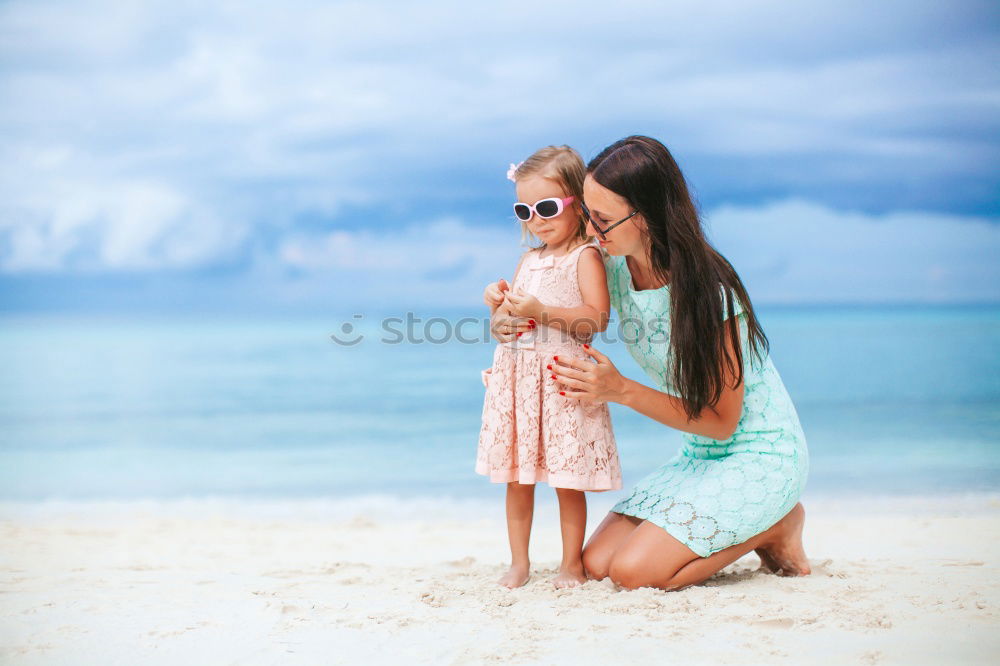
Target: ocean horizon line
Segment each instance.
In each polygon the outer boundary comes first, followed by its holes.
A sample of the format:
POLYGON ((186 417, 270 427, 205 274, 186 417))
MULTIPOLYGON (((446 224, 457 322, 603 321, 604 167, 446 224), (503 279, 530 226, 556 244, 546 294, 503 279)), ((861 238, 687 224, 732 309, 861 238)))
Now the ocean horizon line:
MULTIPOLYGON (((480 303, 465 305, 398 307, 381 305, 370 308, 334 307, 327 309, 313 307, 301 308, 265 307, 261 309, 228 308, 208 303, 193 306, 162 308, 154 306, 118 308, 104 306, 64 308, 0 308, 0 319, 12 320, 69 317, 112 319, 150 319, 196 317, 203 319, 207 316, 218 319, 267 319, 282 317, 305 319, 337 317, 350 317, 360 314, 371 318, 398 316, 410 313, 421 316, 455 317, 486 316, 486 306, 480 303)), ((792 302, 764 301, 754 303, 754 307, 762 312, 783 313, 833 312, 839 311, 855 313, 917 312, 1000 311, 999 301, 800 301, 792 302)), ((611 322, 617 320, 617 314, 612 311, 611 322)))

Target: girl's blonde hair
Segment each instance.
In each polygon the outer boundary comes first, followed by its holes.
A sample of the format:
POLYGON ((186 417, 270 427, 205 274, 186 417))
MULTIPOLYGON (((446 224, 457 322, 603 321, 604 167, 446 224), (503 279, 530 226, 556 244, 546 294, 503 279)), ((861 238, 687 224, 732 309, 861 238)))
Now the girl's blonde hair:
MULTIPOLYGON (((581 211, 578 222, 577 239, 586 241, 590 239, 587 229, 587 222, 578 205, 582 203, 583 191, 583 183, 586 173, 586 167, 580 155, 568 145, 542 147, 516 167, 513 176, 514 181, 527 176, 540 176, 557 182, 564 190, 567 196, 575 197, 574 206, 581 211)), ((526 222, 521 222, 522 244, 528 244, 529 239, 535 238, 529 229, 526 222)), ((543 242, 539 247, 546 247, 543 242)))

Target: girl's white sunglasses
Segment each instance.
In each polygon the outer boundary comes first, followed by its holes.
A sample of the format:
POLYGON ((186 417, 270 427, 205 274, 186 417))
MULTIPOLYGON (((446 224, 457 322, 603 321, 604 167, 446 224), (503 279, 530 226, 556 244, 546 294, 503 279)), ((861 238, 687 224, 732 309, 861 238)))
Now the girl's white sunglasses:
POLYGON ((552 218, 559 215, 570 204, 575 200, 574 196, 563 198, 556 197, 543 199, 538 201, 533 205, 521 202, 517 202, 513 204, 514 212, 519 221, 526 222, 531 219, 532 215, 537 214, 539 218, 546 219, 552 218))

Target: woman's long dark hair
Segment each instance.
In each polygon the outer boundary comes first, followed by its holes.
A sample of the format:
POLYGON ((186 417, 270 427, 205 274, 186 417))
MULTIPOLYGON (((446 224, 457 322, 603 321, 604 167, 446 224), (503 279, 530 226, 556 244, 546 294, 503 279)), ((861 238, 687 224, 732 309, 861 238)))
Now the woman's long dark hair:
POLYGON ((714 407, 720 399, 724 386, 724 367, 738 379, 737 384, 743 381, 743 358, 737 326, 728 327, 723 319, 723 290, 726 312, 733 312, 733 293, 744 308, 751 351, 761 360, 770 347, 758 321, 743 283, 732 266, 707 240, 683 175, 667 148, 657 140, 643 136, 630 136, 607 147, 588 164, 587 170, 596 182, 626 199, 645 219, 648 229, 647 247, 655 277, 665 282, 670 281, 671 315, 670 350, 673 354, 673 384, 680 393, 688 419, 694 419, 706 407, 714 407), (724 344, 727 327, 735 357, 728 353, 724 344))

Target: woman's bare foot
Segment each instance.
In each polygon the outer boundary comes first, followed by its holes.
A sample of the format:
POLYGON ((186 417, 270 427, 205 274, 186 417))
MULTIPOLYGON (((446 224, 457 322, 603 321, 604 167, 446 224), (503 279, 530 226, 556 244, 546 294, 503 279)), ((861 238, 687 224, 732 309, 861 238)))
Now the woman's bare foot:
POLYGON ((587 579, 582 563, 578 565, 569 567, 563 565, 556 576, 551 579, 554 586, 559 589, 570 588, 586 583, 587 579))
POLYGON ((499 585, 512 589, 520 587, 526 584, 529 578, 529 565, 526 564, 522 565, 516 564, 511 566, 507 573, 497 581, 499 585))
POLYGON ((810 565, 802 544, 802 535, 805 513, 802 504, 798 503, 794 508, 771 529, 775 532, 773 541, 754 550, 761 558, 762 567, 773 573, 785 576, 796 576, 807 575, 811 573, 810 565))
POLYGON ((754 551, 759 557, 761 561, 760 569, 773 574, 779 573, 780 568, 774 560, 764 548, 758 548, 754 551))

